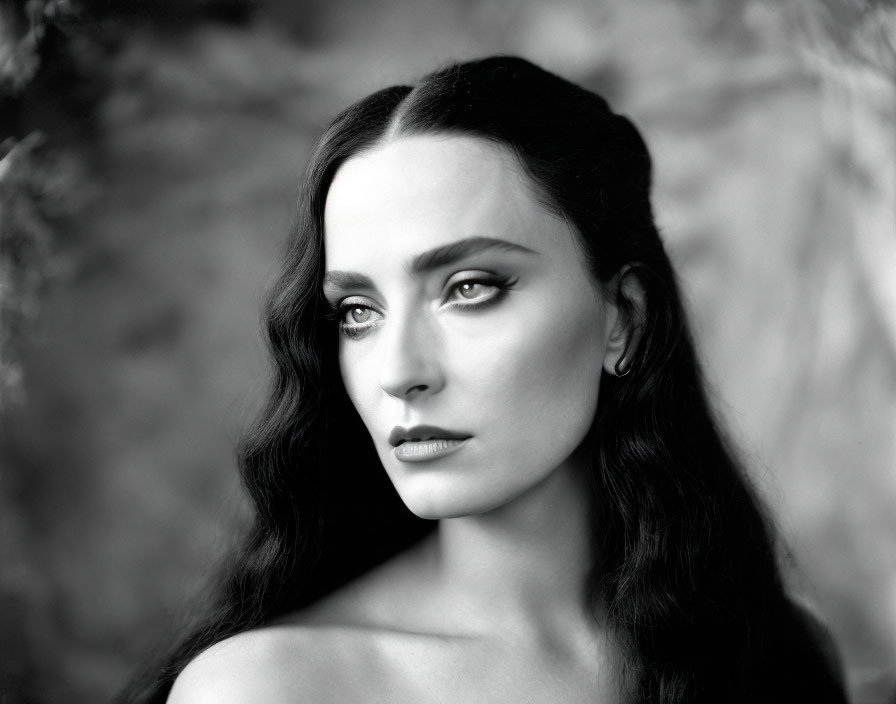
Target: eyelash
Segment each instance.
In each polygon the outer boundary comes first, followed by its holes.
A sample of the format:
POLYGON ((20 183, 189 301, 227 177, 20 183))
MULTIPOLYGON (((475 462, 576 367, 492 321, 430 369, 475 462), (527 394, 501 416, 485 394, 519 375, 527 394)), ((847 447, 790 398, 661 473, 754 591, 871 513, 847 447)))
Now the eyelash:
MULTIPOLYGON (((517 279, 507 276, 497 276, 492 278, 470 278, 459 281, 452 285, 449 291, 449 295, 460 289, 461 286, 468 284, 477 284, 499 289, 496 293, 489 298, 477 303, 455 304, 453 307, 465 310, 484 309, 499 302, 508 290, 516 283, 517 279)), ((335 306, 329 306, 330 310, 326 314, 326 318, 337 323, 341 333, 352 339, 357 339, 364 335, 367 330, 372 327, 373 323, 349 325, 344 322, 345 313, 358 308, 374 310, 369 306, 356 303, 340 303, 335 306)))

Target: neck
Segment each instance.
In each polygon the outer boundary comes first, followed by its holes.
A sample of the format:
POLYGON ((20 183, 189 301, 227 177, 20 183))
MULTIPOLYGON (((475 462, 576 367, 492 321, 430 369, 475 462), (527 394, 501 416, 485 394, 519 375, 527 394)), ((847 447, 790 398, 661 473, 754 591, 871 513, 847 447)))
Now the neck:
POLYGON ((551 474, 548 479, 513 501, 486 514, 441 520, 432 547, 438 581, 452 607, 451 611, 465 619, 474 630, 502 633, 542 641, 592 636, 599 626, 591 611, 585 582, 593 560, 589 521, 590 502, 586 463, 571 461, 551 474))

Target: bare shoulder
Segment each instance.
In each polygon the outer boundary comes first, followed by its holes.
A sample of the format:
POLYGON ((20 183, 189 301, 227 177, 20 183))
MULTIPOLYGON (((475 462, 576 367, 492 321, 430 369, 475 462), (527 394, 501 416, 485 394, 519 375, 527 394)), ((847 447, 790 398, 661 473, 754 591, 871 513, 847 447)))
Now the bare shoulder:
POLYGON ((242 704, 246 702, 338 702, 364 700, 371 692, 388 690, 395 674, 396 652, 406 652, 410 635, 429 630, 425 610, 416 607, 422 600, 415 598, 412 575, 419 574, 419 557, 413 550, 392 560, 306 608, 283 617, 263 627, 236 635, 212 646, 195 657, 176 679, 168 704, 242 704))
POLYGON ((364 659, 351 639, 341 637, 337 630, 292 624, 267 627, 239 634, 213 645, 195 657, 181 673, 175 682, 168 700, 168 704, 203 704, 214 702, 222 704, 247 704, 251 702, 320 702, 335 701, 340 691, 339 683, 348 684, 345 671, 356 670, 364 659))

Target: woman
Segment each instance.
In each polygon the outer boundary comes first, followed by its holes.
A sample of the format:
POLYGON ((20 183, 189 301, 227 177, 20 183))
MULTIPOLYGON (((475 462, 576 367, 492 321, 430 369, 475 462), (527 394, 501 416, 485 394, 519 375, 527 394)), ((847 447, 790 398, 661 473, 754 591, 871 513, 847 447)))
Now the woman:
POLYGON ((771 534, 758 502, 711 417, 673 273, 651 216, 649 153, 635 127, 599 97, 518 58, 498 57, 448 67, 415 85, 378 91, 337 116, 311 159, 298 231, 267 310, 269 341, 276 367, 272 395, 241 455, 244 482, 256 509, 255 526, 223 580, 220 600, 133 701, 206 702, 304 701, 653 702, 844 702, 843 690, 824 632, 786 596, 771 534))

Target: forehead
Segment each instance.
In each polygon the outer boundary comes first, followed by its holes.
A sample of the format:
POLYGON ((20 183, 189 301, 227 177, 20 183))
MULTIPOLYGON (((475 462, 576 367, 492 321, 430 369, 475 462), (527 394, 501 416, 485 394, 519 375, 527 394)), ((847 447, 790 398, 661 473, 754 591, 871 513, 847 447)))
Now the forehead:
POLYGON ((394 253, 410 255, 428 248, 475 236, 503 238, 535 250, 575 256, 573 236, 563 219, 546 209, 535 196, 535 185, 508 150, 480 138, 455 135, 403 136, 351 158, 339 169, 328 192, 324 222, 327 268, 356 268, 372 257, 394 253))

